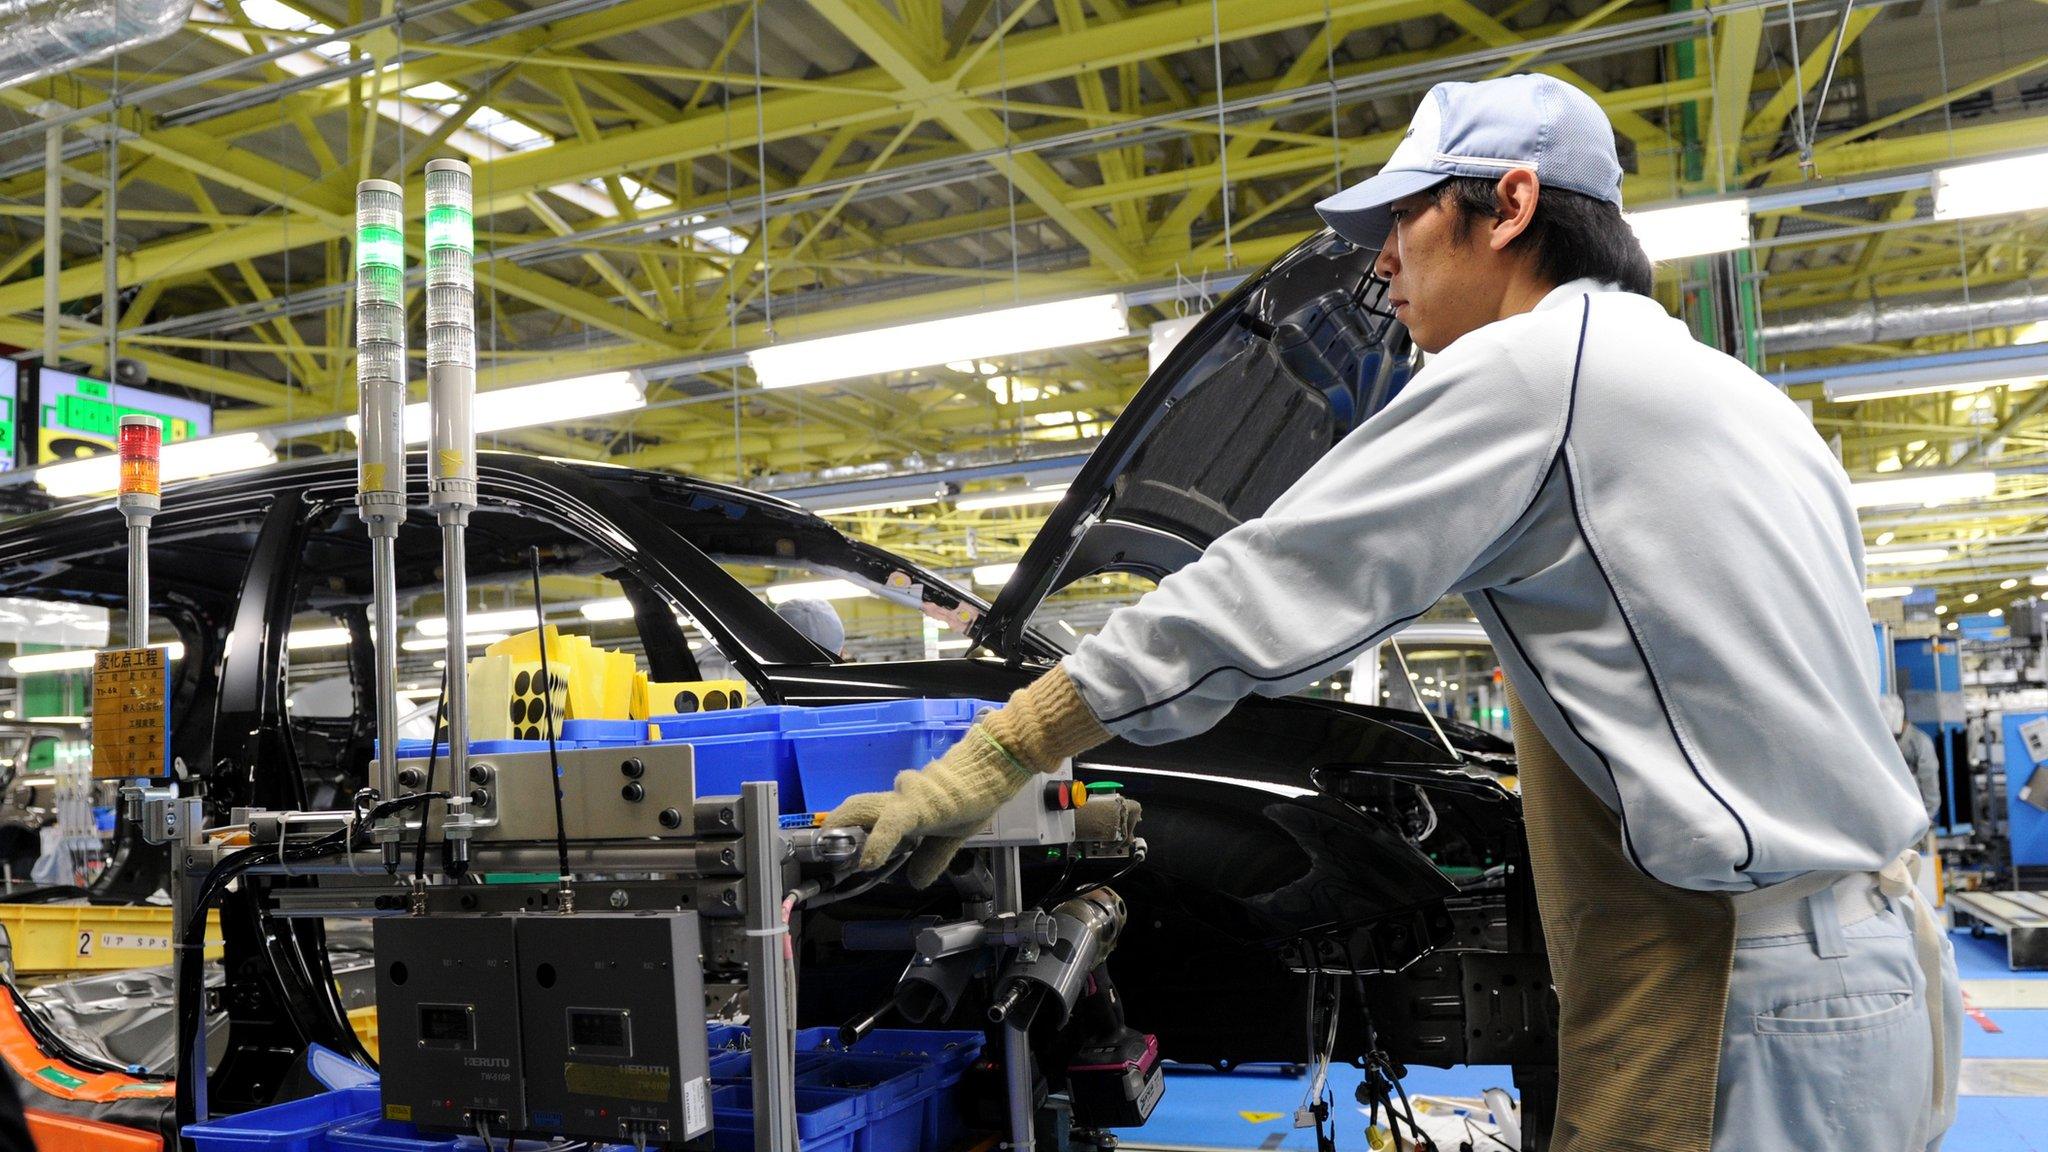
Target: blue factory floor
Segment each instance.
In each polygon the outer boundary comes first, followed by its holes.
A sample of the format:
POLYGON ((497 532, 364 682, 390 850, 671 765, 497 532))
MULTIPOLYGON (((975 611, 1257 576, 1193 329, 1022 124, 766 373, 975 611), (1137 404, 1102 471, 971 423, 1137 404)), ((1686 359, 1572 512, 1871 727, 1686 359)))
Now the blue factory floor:
MULTIPOLYGON (((1969 1014, 1965 1022, 1964 1060, 1958 1117, 1945 1142, 1946 1152, 2048 1152, 2048 972, 2017 973, 2007 969, 2003 940, 1953 933, 1969 1014)), ((1315 1149, 1313 1130, 1292 1128, 1292 1116, 1305 1091, 1305 1079, 1254 1068, 1224 1074, 1171 1068, 1166 1095, 1147 1126, 1126 1133, 1125 1146, 1132 1149, 1315 1149)), ((1405 1083, 1409 1092, 1476 1099, 1487 1087, 1513 1088, 1508 1067, 1471 1066, 1448 1070, 1414 1067, 1405 1083)), ((1365 1150, 1365 1118, 1352 1100, 1361 1075, 1355 1068, 1332 1069, 1331 1084, 1338 1117, 1337 1148, 1365 1150)))

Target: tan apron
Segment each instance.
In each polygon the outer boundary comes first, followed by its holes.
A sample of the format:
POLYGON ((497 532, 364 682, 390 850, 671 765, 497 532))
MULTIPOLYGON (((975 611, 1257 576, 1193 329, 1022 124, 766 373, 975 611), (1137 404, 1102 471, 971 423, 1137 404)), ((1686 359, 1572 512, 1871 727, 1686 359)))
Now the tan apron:
POLYGON ((1728 896, 1682 889, 1648 878, 1628 860, 1617 817, 1569 768, 1539 732, 1510 686, 1509 699, 1533 878, 1560 1008, 1559 1096, 1552 1152, 1710 1152, 1725 1011, 1735 936, 1735 915, 1728 896))

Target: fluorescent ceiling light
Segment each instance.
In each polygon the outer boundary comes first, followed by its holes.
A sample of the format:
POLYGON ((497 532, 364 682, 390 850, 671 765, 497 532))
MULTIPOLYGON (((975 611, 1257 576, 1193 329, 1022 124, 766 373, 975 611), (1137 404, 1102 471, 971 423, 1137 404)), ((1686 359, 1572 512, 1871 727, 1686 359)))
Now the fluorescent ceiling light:
POLYGON ((1018 563, 1007 563, 977 566, 972 571, 972 579, 975 584, 987 586, 1000 586, 1006 584, 1018 569, 1018 563))
POLYGON ((1927 548, 1904 548, 1885 551, 1866 552, 1866 562, 1870 565, 1893 566, 1906 566, 1937 563, 1948 558, 1951 552, 1945 547, 1927 548))
POLYGON ((1113 293, 1072 300, 1038 304, 775 345, 755 350, 747 354, 761 388, 781 388, 868 376, 899 370, 1096 342, 1129 335, 1129 326, 1122 297, 1113 293))
POLYGON ((350 633, 345 626, 294 630, 288 633, 286 641, 287 650, 317 649, 344 646, 350 642, 350 633))
MULTIPOLYGON (((401 641, 400 650, 417 652, 426 651, 445 651, 447 644, 446 635, 433 638, 412 638, 401 641)), ((468 647, 479 647, 494 644, 507 638, 507 634, 500 632, 483 632, 481 633, 466 633, 465 638, 468 647)))
POLYGON ((770 585, 765 591, 771 603, 778 605, 796 599, 832 600, 857 598, 872 595, 868 590, 850 581, 839 579, 792 582, 770 585))
POLYGON ((963 638, 936 641, 935 649, 939 651, 950 651, 968 649, 973 642, 963 638))
POLYGON ((1863 594, 1866 599, 1876 599, 1903 598, 1911 594, 1915 589, 1911 586, 1879 586, 1865 589, 1863 594))
MULTIPOLYGON (((478 435, 543 424, 562 424, 646 407, 644 380, 638 372, 616 371, 516 387, 476 392, 472 407, 472 424, 478 435)), ((430 411, 427 402, 407 404, 403 418, 407 444, 426 443, 430 433, 430 411)), ((360 438, 360 418, 352 415, 346 421, 350 433, 360 438)))
POLYGON ((625 597, 617 597, 583 603, 579 608, 579 612, 585 620, 596 622, 625 620, 633 618, 634 610, 631 601, 625 597))
POLYGON ((2036 587, 2048 587, 2048 575, 2036 575, 2029 578, 2029 585, 2036 587))
POLYGON ((2031 386, 2048 374, 2048 350, 2043 353, 1885 371, 1857 372, 1851 368, 1822 382, 1827 400, 1845 402, 1943 392, 1980 390, 2003 386, 2014 387, 2031 386))
POLYGON ((1943 220, 2028 211, 2048 207, 2048 152, 1938 169, 1934 175, 1934 219, 1943 220))
POLYGON ((814 514, 822 517, 845 516, 863 512, 905 510, 937 504, 937 497, 924 498, 898 499, 862 504, 813 509, 814 514))
POLYGON ((1988 471, 1909 475, 1894 479, 1857 481, 1851 484, 1852 501, 1859 507, 1906 505, 1936 506, 1940 504, 1981 498, 1991 495, 1996 486, 1996 474, 1988 471))
MULTIPOLYGON (((207 475, 233 472, 275 463, 276 454, 257 432, 241 432, 163 445, 160 451, 160 481, 165 483, 207 475)), ((84 459, 44 465, 33 470, 35 481, 54 497, 67 498, 117 491, 119 476, 118 454, 110 452, 84 459)))
POLYGON ((1686 204, 1623 215, 1652 261, 1670 260, 1747 248, 1751 244, 1749 206, 1747 200, 1735 199, 1686 204))
MULTIPOLYGON (((516 629, 531 629, 538 626, 538 616, 532 608, 496 611, 472 612, 466 616, 465 630, 472 632, 505 632, 516 629)), ((425 637, 446 637, 447 623, 444 617, 431 616, 420 619, 417 624, 418 632, 425 637)))
POLYGON ((85 716, 73 715, 46 715, 27 717, 28 722, 35 723, 81 725, 89 722, 89 718, 85 716))
MULTIPOLYGON (((90 670, 97 652, 90 650, 65 651, 29 654, 12 657, 8 661, 9 670, 18 675, 52 672, 90 670)), ((174 661, 181 659, 185 653, 182 642, 172 641, 167 646, 169 658, 174 661)))
POLYGON ((960 498, 955 501, 955 508, 960 511, 969 511, 999 509, 1057 502, 1064 497, 1067 488, 1063 485, 1057 487, 1005 492, 960 498))

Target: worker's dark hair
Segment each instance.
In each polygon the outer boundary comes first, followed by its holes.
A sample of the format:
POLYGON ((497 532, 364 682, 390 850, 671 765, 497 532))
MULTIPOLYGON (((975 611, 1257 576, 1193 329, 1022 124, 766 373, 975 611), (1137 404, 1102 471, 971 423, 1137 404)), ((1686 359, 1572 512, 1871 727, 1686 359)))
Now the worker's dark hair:
MULTIPOLYGON (((1527 229, 1507 246, 1510 251, 1533 246, 1539 270, 1553 285, 1587 277, 1615 284, 1627 291, 1651 296, 1655 270, 1617 206, 1593 197, 1559 188, 1545 187, 1540 191, 1534 215, 1527 229)), ((1496 180, 1488 178, 1454 177, 1437 189, 1439 203, 1454 209, 1467 221, 1502 217, 1496 180)))

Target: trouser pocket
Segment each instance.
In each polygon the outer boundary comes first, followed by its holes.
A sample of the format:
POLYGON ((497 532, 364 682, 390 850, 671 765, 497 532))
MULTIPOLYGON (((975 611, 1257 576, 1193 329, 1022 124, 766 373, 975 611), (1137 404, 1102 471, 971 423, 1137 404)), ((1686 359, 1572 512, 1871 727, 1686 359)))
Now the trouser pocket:
POLYGON ((1732 972, 1717 1101, 1714 1146, 1716 1152, 1920 1152, 1925 1145, 1933 1059, 1925 990, 1909 938, 1897 913, 1886 913, 1845 930, 1847 956, 1819 957, 1808 935, 1738 943, 1732 972))

